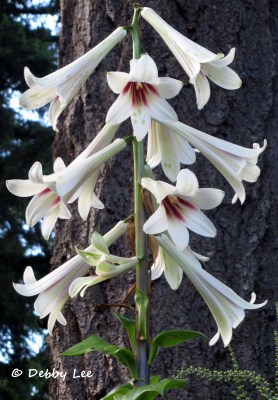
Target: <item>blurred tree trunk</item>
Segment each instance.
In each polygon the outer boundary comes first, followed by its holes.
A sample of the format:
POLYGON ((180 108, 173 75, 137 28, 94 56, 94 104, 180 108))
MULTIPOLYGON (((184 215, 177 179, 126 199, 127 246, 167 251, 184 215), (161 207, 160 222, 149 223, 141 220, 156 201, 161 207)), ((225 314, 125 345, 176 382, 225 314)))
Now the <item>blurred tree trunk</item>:
MULTIPOLYGON (((226 196, 222 205, 209 214, 219 230, 216 239, 209 239, 192 237, 191 244, 194 250, 211 257, 205 268, 248 300, 253 290, 257 295, 259 301, 270 300, 264 309, 248 313, 244 322, 234 333, 233 346, 242 367, 257 370, 274 380, 273 334, 275 326, 274 302, 277 298, 277 228, 278 174, 276 166, 278 142, 277 49, 278 3, 273 0, 233 0, 213 1, 154 0, 143 3, 153 8, 174 27, 195 41, 215 52, 223 51, 226 55, 232 46, 237 48, 235 60, 232 66, 240 75, 243 81, 242 89, 235 91, 226 91, 212 84, 212 94, 208 105, 201 111, 196 110, 194 89, 190 84, 186 84, 180 95, 171 102, 183 122, 221 138, 249 147, 255 142, 262 144, 264 138, 268 138, 268 148, 260 158, 262 173, 256 184, 246 185, 247 199, 243 206, 231 204, 232 190, 219 173, 199 154, 197 164, 191 167, 197 174, 201 186, 225 188, 226 196)), ((76 298, 68 302, 64 309, 68 325, 64 327, 57 323, 51 341, 52 367, 67 374, 66 380, 54 379, 50 386, 50 400, 99 399, 114 387, 127 379, 126 371, 108 357, 95 353, 80 357, 61 358, 56 354, 95 332, 116 344, 126 343, 121 329, 113 316, 114 309, 98 310, 96 304, 119 303, 134 280, 133 272, 88 290, 84 298, 76 298), (74 369, 93 372, 92 378, 73 378, 74 369)), ((129 70, 129 61, 132 57, 131 42, 128 36, 101 64, 60 118, 59 129, 55 142, 54 153, 69 162, 81 152, 103 126, 107 110, 115 99, 106 82, 106 70, 129 70)), ((97 191, 106 207, 103 211, 92 210, 88 221, 84 223, 76 212, 76 205, 72 207, 73 219, 58 222, 53 269, 75 254, 74 247, 85 248, 94 230, 104 233, 118 221, 131 213, 132 161, 130 147, 123 153, 106 164, 98 184, 97 191)), ((61 0, 62 26, 60 45, 60 65, 64 66, 89 50, 117 27, 131 23, 133 8, 131 2, 122 0, 88 1, 61 0)), ((171 291, 164 278, 153 284, 152 325, 154 334, 164 329, 178 327, 200 330, 212 338, 217 329, 208 309, 198 293, 185 277, 181 286, 176 292, 171 291)), ((190 365, 222 369, 231 367, 230 357, 220 341, 212 349, 206 343, 198 341, 160 352, 153 372, 167 377, 190 365)), ((143 48, 156 60, 161 76, 169 76, 189 82, 181 68, 153 29, 142 20, 143 48)), ((191 377, 184 391, 167 396, 168 399, 233 399, 230 387, 191 377)), ((119 253, 130 252, 127 239, 120 243, 119 253)), ((131 134, 130 124, 125 123, 121 129, 123 135, 131 134)), ((156 177, 162 177, 158 168, 156 177)))

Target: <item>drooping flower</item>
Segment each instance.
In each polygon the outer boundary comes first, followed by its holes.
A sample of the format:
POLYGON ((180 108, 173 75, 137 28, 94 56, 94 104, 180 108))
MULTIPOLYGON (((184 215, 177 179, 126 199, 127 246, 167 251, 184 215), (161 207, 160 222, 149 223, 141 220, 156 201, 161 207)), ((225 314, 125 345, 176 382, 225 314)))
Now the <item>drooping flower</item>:
POLYGON ((180 91, 182 87, 182 82, 175 79, 165 77, 163 78, 158 78, 158 72, 156 64, 151 57, 145 54, 139 59, 134 59, 130 61, 130 73, 118 72, 109 72, 107 75, 108 83, 112 91, 120 95, 110 108, 107 114, 106 122, 110 124, 119 124, 131 116, 131 118, 134 134, 139 141, 143 139, 147 133, 150 127, 151 119, 158 121, 178 121, 177 114, 165 99, 170 99, 177 95, 180 91))
POLYGON ((184 140, 189 143, 206 157, 220 172, 227 180, 235 191, 236 193, 232 201, 234 204, 239 198, 242 204, 246 197, 245 189, 243 185, 242 181, 252 182, 250 183, 256 182, 260 174, 260 169, 257 165, 259 155, 265 150, 267 143, 265 139, 264 144, 261 148, 257 143, 253 143, 253 149, 239 146, 218 138, 212 136, 191 127, 180 122, 175 123, 168 123, 164 124, 169 128, 168 134, 170 135, 177 134, 184 140))
POLYGON ((155 237, 162 249, 160 255, 159 265, 160 271, 164 272, 169 283, 172 288, 176 288, 179 284, 182 278, 181 271, 185 273, 202 296, 209 308, 217 324, 218 331, 214 337, 210 340, 209 344, 214 345, 221 336, 225 347, 229 344, 231 340, 233 331, 243 320, 245 316, 245 309, 253 310, 263 307, 267 302, 259 304, 254 304, 256 297, 253 292, 250 303, 244 300, 231 289, 203 269, 195 254, 188 248, 181 252, 177 251, 176 247, 166 235, 160 235, 155 237), (173 265, 174 271, 171 270, 173 265))
MULTIPOLYGON (((112 157, 124 149, 127 145, 125 139, 116 139, 115 141, 96 153, 82 160, 78 160, 78 163, 69 165, 57 178, 56 183, 56 189, 58 194, 66 199, 67 202, 73 202, 76 198, 80 196, 80 193, 85 191, 85 202, 90 199, 90 193, 95 184, 96 178, 95 173, 98 173, 100 167, 112 157)), ((82 210, 81 216, 86 214, 89 210, 87 206, 86 211, 82 210)), ((82 208, 82 203, 79 209, 82 208)))
POLYGON ((98 65, 107 54, 126 36, 126 31, 123 27, 119 27, 98 45, 84 55, 68 65, 42 78, 36 78, 26 66, 24 72, 26 82, 30 88, 20 98, 20 104, 27 109, 35 109, 40 108, 50 102, 51 102, 48 114, 49 120, 54 130, 57 130, 56 124, 59 116, 84 84, 87 79, 94 71, 98 65))
MULTIPOLYGON (((175 260, 160 246, 158 246, 158 253, 156 258, 151 268, 151 279, 154 280, 160 278, 163 273, 171 289, 176 290, 178 289, 181 283, 183 275, 183 270, 175 260)), ((208 257, 203 256, 191 250, 192 249, 188 245, 182 252, 188 257, 189 253, 192 260, 192 256, 202 261, 207 261, 208 257)), ((162 237, 166 236, 164 233, 162 237)))
POLYGON ((92 238, 92 244, 93 248, 84 251, 80 250, 77 250, 78 254, 82 257, 85 262, 90 265, 96 267, 95 271, 95 275, 87 277, 81 277, 73 281, 69 289, 69 295, 74 298, 79 292, 82 297, 84 296, 86 290, 90 287, 101 281, 117 276, 130 269, 138 263, 138 258, 134 257, 128 258, 115 256, 110 253, 106 242, 102 236, 95 231, 92 238))
POLYGON ((170 49, 190 79, 190 83, 194 85, 197 101, 198 109, 202 109, 210 98, 210 86, 207 77, 219 86, 229 90, 238 89, 242 83, 239 77, 228 65, 234 60, 235 50, 233 47, 225 58, 222 53, 216 54, 195 43, 177 31, 162 19, 155 11, 148 7, 144 7, 141 14, 144 19, 149 22, 162 38, 170 49))
POLYGON ((65 203, 70 203, 79 198, 78 205, 79 212, 82 218, 86 219, 88 215, 90 207, 100 208, 104 207, 102 203, 94 193, 94 187, 101 165, 114 155, 126 147, 126 142, 122 139, 118 139, 103 148, 102 147, 111 141, 118 127, 116 126, 106 126, 100 133, 101 139, 98 136, 93 143, 67 167, 61 158, 57 158, 54 164, 54 173, 49 175, 43 175, 41 163, 37 162, 30 168, 28 180, 13 179, 6 182, 8 190, 15 195, 22 197, 34 196, 30 202, 26 210, 26 221, 29 226, 34 226, 39 220, 43 218, 42 229, 42 233, 45 239, 48 239, 53 228, 58 218, 67 219, 72 217, 65 203))
MULTIPOLYGON (((38 295, 34 305, 35 311, 39 314, 40 318, 43 318, 49 314, 48 325, 48 330, 51 335, 56 320, 66 326, 66 320, 62 314, 61 309, 69 298, 69 290, 70 286, 77 278, 85 276, 89 271, 91 267, 80 255, 77 255, 44 277, 37 281, 34 275, 33 269, 29 266, 25 269, 23 280, 24 280, 24 284, 14 284, 15 290, 22 295, 27 297, 38 295)), ((121 220, 115 227, 102 237, 105 242, 106 246, 109 246, 125 233, 128 225, 121 220)), ((112 276, 98 276, 94 283, 99 283, 112 276)), ((94 244, 93 244, 87 248, 87 251, 95 251, 94 244)), ((96 265, 99 260, 96 259, 96 265)))
POLYGON ((174 183, 180 170, 180 163, 188 165, 194 163, 196 159, 196 154, 195 152, 186 140, 177 135, 172 132, 165 126, 152 120, 150 129, 148 135, 147 155, 146 160, 148 164, 152 169, 161 163, 161 165, 166 176, 174 183))
MULTIPOLYGON (((29 171, 29 180, 13 179, 6 182, 8 190, 15 195, 21 197, 25 197, 34 196, 29 203, 26 210, 26 222, 30 227, 34 226, 37 222, 43 218, 41 229, 43 237, 47 240, 58 218, 64 219, 68 219, 72 216, 64 201, 57 193, 54 189, 55 182, 53 180, 47 181, 45 176, 43 176, 41 163, 35 162, 29 171)), ((63 161, 58 158, 54 163, 54 174, 49 176, 53 176, 63 169, 65 168, 63 161)), ((25 275, 27 280, 29 275, 25 275)))
POLYGON ((203 236, 212 237, 216 236, 216 228, 200 209, 209 210, 219 205, 224 197, 223 190, 207 188, 199 189, 198 181, 194 173, 186 169, 179 171, 176 186, 160 181, 155 181, 149 178, 143 178, 141 182, 142 186, 154 195, 159 206, 143 226, 145 233, 150 234, 155 234, 167 231, 179 250, 184 250, 188 244, 189 240, 189 236, 188 229, 203 236))

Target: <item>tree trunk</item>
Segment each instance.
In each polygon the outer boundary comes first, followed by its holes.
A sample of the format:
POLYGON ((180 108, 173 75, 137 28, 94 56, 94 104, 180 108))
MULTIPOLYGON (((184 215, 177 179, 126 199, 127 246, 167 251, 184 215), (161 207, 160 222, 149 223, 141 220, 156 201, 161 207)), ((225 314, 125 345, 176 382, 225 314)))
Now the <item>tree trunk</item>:
MULTIPOLYGON (((153 0, 142 4, 151 7, 180 32, 216 53, 222 51, 226 54, 232 46, 237 48, 233 67, 241 76, 243 83, 241 90, 227 91, 211 84, 212 94, 207 106, 201 111, 196 109, 194 88, 187 83, 180 95, 171 101, 182 122, 223 139, 248 147, 255 142, 262 144, 264 138, 268 138, 268 148, 260 157, 261 175, 256 184, 246 185, 247 198, 244 204, 231 205, 232 188, 201 154, 191 169, 198 175, 200 186, 223 188, 226 193, 223 203, 214 211, 208 213, 218 229, 215 240, 191 236, 191 248, 210 257, 206 269, 245 298, 249 300, 252 290, 257 294, 257 303, 269 299, 268 304, 262 309, 248 313, 244 322, 235 330, 232 343, 242 369, 254 369, 274 381, 274 354, 273 334, 275 327, 274 303, 277 298, 277 270, 276 266, 278 227, 278 177, 277 168, 273 167, 278 144, 277 49, 278 2, 271 0, 232 0, 213 1, 153 0)), ((113 315, 114 309, 98 309, 98 304, 119 303, 134 282, 134 271, 89 289, 83 298, 75 298, 67 303, 63 310, 68 323, 65 327, 57 323, 50 343, 52 354, 52 368, 67 373, 66 379, 53 379, 50 386, 50 399, 69 400, 99 399, 114 387, 128 379, 126 371, 110 358, 93 352, 81 357, 58 357, 57 354, 95 332, 114 344, 127 344, 121 328, 113 315), (83 370, 92 372, 93 378, 73 378, 74 367, 77 373, 83 370)), ((107 110, 116 97, 107 86, 106 71, 113 70, 128 71, 132 53, 131 40, 129 36, 108 55, 61 116, 53 152, 68 163, 79 154, 103 126, 107 110)), ((94 230, 103 234, 119 220, 125 218, 132 213, 132 164, 131 149, 129 145, 123 153, 106 164, 98 183, 97 191, 106 207, 101 212, 92 208, 89 220, 85 224, 77 214, 76 205, 72 206, 73 219, 60 221, 57 226, 55 250, 52 264, 54 269, 75 254, 75 246, 86 248, 94 230)), ((132 3, 121 0, 89 1, 61 0, 62 25, 60 47, 60 65, 64 66, 86 52, 120 26, 130 24, 133 11, 132 3)), ((176 327, 200 330, 211 338, 216 331, 216 325, 205 303, 185 276, 179 290, 173 292, 163 277, 152 285, 152 330, 155 335, 162 330, 176 327)), ((231 368, 230 357, 220 341, 213 347, 202 341, 194 341, 172 349, 160 350, 153 373, 168 377, 191 365, 219 369, 231 368)), ((169 76, 189 82, 181 68, 157 33, 143 19, 142 24, 143 47, 156 61, 161 76, 169 76)), ((167 395, 167 399, 233 399, 230 386, 201 381, 196 377, 191 377, 184 390, 167 395)), ((116 249, 119 254, 131 254, 128 240, 124 239, 116 249)), ((129 123, 124 123, 120 131, 124 136, 132 133, 129 123)), ((158 167, 155 176, 163 178, 158 167)), ((261 398, 255 393, 251 400, 261 398)))

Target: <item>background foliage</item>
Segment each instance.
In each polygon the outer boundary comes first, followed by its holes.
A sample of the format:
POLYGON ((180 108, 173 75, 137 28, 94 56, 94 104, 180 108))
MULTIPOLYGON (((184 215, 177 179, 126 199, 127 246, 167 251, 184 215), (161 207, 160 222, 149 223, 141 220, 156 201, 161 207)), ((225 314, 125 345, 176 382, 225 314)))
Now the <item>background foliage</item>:
MULTIPOLYGON (((1 321, 0 332, 1 359, 0 366, 0 398, 5 400, 22 398, 24 392, 24 400, 33 399, 43 399, 47 397, 47 381, 43 379, 29 379, 25 374, 12 385, 11 372, 15 367, 27 372, 29 368, 43 369, 48 367, 48 353, 45 346, 37 357, 29 343, 34 339, 34 335, 43 335, 46 320, 40 321, 33 312, 33 298, 26 298, 16 294, 11 283, 20 281, 27 265, 34 267, 37 279, 48 271, 52 244, 41 237, 39 225, 29 229, 24 220, 24 214, 28 199, 20 199, 10 194, 5 187, 5 180, 15 178, 26 179, 30 167, 38 159, 42 162, 45 173, 52 168, 51 146, 53 139, 53 130, 36 121, 26 120, 10 106, 10 99, 26 89, 23 74, 24 66, 28 66, 35 75, 42 76, 57 68, 57 45, 58 37, 52 35, 50 30, 40 25, 40 19, 43 14, 57 14, 59 9, 57 0, 38 2, 6 0, 1 2, 0 21, 0 124, 1 128, 0 157, 1 180, 0 193, 1 202, 0 209, 0 317, 1 321)), ((44 115, 45 109, 40 115, 44 115)))

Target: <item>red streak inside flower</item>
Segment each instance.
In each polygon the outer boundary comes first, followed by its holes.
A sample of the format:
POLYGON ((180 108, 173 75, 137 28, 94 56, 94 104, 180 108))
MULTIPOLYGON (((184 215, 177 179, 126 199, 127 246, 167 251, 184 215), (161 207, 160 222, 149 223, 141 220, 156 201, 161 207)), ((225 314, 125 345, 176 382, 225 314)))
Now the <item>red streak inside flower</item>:
POLYGON ((156 89, 151 85, 147 83, 137 82, 128 82, 126 86, 124 88, 122 93, 126 95, 129 91, 131 94, 131 98, 132 104, 133 106, 137 106, 142 104, 146 106, 147 106, 148 102, 147 95, 148 97, 148 92, 151 92, 159 96, 159 95, 156 89))
POLYGON ((162 200, 162 204, 164 205, 166 212, 166 213, 169 217, 173 216, 177 218, 179 220, 185 222, 185 218, 183 216, 180 211, 179 199, 175 196, 167 196, 162 200))
POLYGON ((45 189, 39 193, 39 196, 42 196, 47 194, 51 192, 51 189, 47 188, 45 189))
POLYGON ((162 200, 162 204, 164 205, 166 212, 166 214, 170 217, 175 217, 181 221, 185 222, 185 218, 182 214, 182 209, 183 211, 186 207, 193 210, 197 209, 192 204, 185 200, 177 196, 173 195, 169 195, 162 200))
POLYGON ((191 209, 196 209, 195 206, 185 200, 181 198, 178 198, 179 202, 185 206, 191 209))
POLYGON ((52 207, 53 207, 60 203, 60 197, 57 197, 53 202, 51 206, 52 207))

